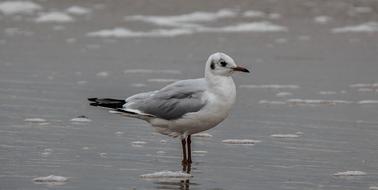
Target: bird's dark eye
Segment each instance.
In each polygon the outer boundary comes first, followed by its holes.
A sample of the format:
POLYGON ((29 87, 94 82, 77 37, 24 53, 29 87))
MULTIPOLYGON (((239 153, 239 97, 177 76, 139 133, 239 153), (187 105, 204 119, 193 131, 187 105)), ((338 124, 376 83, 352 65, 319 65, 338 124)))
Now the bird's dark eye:
POLYGON ((226 62, 222 60, 221 62, 220 60, 220 64, 223 68, 224 67, 228 64, 226 62))

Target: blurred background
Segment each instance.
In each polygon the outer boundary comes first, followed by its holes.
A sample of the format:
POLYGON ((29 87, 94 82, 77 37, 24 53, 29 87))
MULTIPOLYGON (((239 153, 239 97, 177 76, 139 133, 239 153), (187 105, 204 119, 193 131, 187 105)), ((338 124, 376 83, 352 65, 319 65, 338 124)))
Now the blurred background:
POLYGON ((136 1, 114 0, 35 0, 31 1, 0 1, 0 189, 214 189, 302 189, 356 189, 378 189, 378 0, 266 0, 206 1, 140 0, 136 1), (237 63, 250 69, 252 73, 235 75, 234 79, 237 85, 237 101, 228 119, 204 134, 193 138, 194 161, 191 181, 171 180, 144 180, 141 175, 167 170, 179 172, 181 151, 179 141, 153 132, 147 123, 114 115, 87 105, 87 97, 103 97, 124 98, 139 92, 158 89, 177 80, 202 77, 205 62, 210 54, 220 51, 229 54, 237 63), (39 182, 32 179, 49 175, 62 176, 69 180, 57 183, 39 182), (255 139, 255 144, 226 144, 229 139, 255 139))

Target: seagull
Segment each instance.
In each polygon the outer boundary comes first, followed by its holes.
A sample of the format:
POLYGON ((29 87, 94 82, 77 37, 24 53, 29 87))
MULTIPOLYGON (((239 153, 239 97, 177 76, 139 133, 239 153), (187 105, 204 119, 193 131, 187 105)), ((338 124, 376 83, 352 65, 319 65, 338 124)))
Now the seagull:
POLYGON ((236 89, 235 84, 231 76, 235 71, 249 73, 249 70, 236 64, 232 58, 224 53, 219 52, 210 55, 206 63, 204 78, 181 80, 168 85, 159 90, 140 93, 136 94, 125 99, 99 98, 88 98, 91 106, 95 106, 107 108, 124 116, 140 119, 146 121, 151 124, 156 131, 164 135, 181 138, 182 150, 183 157, 182 166, 192 164, 191 151, 191 135, 197 133, 210 129, 216 126, 227 117, 236 98, 236 89))

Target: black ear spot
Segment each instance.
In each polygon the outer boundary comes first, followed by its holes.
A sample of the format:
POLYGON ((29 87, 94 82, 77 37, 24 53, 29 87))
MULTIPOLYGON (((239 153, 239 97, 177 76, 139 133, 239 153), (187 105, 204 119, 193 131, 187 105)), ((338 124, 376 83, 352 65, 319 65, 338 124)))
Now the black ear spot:
POLYGON ((210 67, 213 71, 215 68, 215 64, 212 62, 210 66, 210 67))

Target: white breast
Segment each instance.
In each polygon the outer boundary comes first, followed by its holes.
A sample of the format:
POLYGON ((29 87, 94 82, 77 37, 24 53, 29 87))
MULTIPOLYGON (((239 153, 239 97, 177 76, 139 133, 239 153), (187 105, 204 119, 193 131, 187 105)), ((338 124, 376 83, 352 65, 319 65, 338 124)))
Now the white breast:
POLYGON ((182 118, 175 120, 153 119, 149 122, 155 127, 158 132, 171 136, 185 136, 207 130, 216 126, 226 118, 230 112, 231 108, 235 101, 236 93, 235 85, 231 77, 222 77, 221 81, 215 85, 209 86, 208 90, 204 92, 204 96, 203 97, 206 104, 201 110, 197 112, 193 112, 185 114, 182 118))

